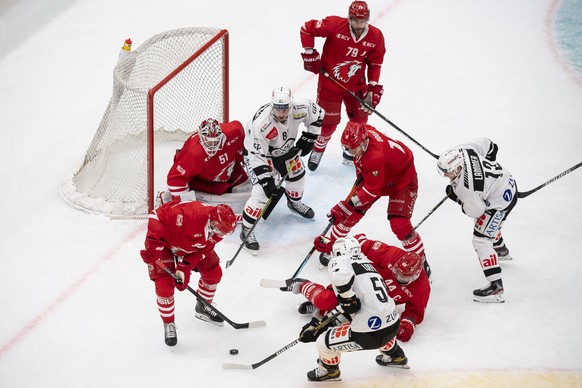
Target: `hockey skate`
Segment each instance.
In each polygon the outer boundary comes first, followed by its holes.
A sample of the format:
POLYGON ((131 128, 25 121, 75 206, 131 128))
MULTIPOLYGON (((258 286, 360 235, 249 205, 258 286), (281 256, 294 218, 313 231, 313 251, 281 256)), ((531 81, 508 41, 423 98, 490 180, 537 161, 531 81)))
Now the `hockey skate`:
POLYGON ((177 343, 177 336, 175 324, 176 323, 172 322, 170 323, 164 323, 164 329, 165 341, 166 345, 171 346, 175 346, 177 343))
POLYGON ((243 225, 241 231, 240 238, 244 243, 244 248, 250 253, 257 257, 260 246, 255 236, 254 231, 249 234, 251 228, 248 228, 243 225))
POLYGON ((486 303, 501 303, 505 302, 503 295, 504 291, 502 281, 503 280, 499 279, 492 282, 487 286, 473 291, 473 300, 477 302, 486 303))
POLYGON ((509 249, 504 245, 498 248, 496 247, 494 247, 495 252, 496 251, 498 258, 499 261, 508 261, 512 260, 512 258, 509 253, 509 249))
POLYGON ((427 261, 426 256, 425 254, 424 256, 423 267, 429 281, 429 283, 432 283, 432 271, 427 261))
POLYGON ((308 372, 307 375, 308 381, 315 381, 319 382, 324 381, 341 381, 341 373, 339 369, 339 365, 329 365, 325 364, 318 360, 318 367, 313 370, 308 372))
POLYGON ((203 321, 213 324, 217 326, 223 326, 224 322, 223 318, 217 315, 215 311, 204 304, 198 300, 195 307, 195 317, 203 321))
POLYGON ((300 314, 305 315, 309 314, 313 314, 313 313, 316 309, 312 302, 308 301, 301 303, 298 308, 299 315, 300 314))
POLYGON ((313 150, 310 155, 308 162, 308 167, 310 171, 315 171, 318 167, 321 161, 323 154, 323 152, 318 152, 314 150, 313 150))
POLYGON ((348 166, 353 166, 354 164, 354 160, 353 156, 348 153, 348 152, 344 150, 342 154, 342 164, 348 166))
POLYGON ((313 210, 308 206, 303 203, 299 200, 297 201, 293 201, 289 199, 287 199, 287 203, 288 207, 292 212, 301 216, 307 219, 313 219, 315 215, 313 210))
POLYGON ((410 366, 408 364, 408 360, 400 346, 396 344, 394 348, 387 352, 381 351, 382 354, 378 355, 375 360, 378 365, 385 366, 401 368, 406 369, 410 369, 410 366))

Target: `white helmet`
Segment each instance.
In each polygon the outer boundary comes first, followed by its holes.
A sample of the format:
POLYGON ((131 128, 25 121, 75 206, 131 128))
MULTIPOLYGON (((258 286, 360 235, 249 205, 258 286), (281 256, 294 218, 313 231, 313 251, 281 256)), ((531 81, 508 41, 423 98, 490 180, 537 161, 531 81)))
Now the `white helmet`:
POLYGON ((286 87, 278 87, 273 90, 271 104, 273 109, 289 109, 292 102, 292 93, 290 89, 286 87))
POLYGON ((201 123, 198 130, 200 143, 206 152, 209 156, 213 156, 223 147, 226 137, 223 132, 218 121, 212 118, 208 118, 201 123))
POLYGON ((333 256, 345 256, 350 257, 355 256, 359 256, 361 252, 361 247, 357 239, 353 237, 349 236, 348 237, 342 238, 337 239, 334 243, 332 249, 333 256))
POLYGON ((453 172, 457 177, 461 170, 457 171, 458 167, 462 167, 464 164, 464 157, 462 151, 455 149, 447 151, 440 156, 437 162, 437 168, 440 175, 444 177, 444 174, 453 172))

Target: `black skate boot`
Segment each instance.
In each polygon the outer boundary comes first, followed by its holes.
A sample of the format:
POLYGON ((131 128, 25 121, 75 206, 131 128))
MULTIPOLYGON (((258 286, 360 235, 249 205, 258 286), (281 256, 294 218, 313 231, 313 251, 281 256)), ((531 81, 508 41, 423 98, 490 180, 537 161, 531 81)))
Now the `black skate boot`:
POLYGON ((509 253, 509 249, 507 248, 505 244, 499 247, 494 247, 495 252, 496 251, 498 258, 499 261, 508 261, 512 260, 512 258, 509 253))
POLYGON ((328 365, 318 360, 318 367, 313 370, 308 372, 307 375, 308 381, 314 381, 318 382, 323 381, 341 381, 341 373, 339 369, 339 365, 328 365))
POLYGON ((424 255, 423 267, 429 281, 429 283, 432 283, 432 277, 431 279, 432 271, 430 267, 426 258, 426 255, 424 255))
POLYGON ((477 302, 488 303, 502 303, 505 301, 503 296, 504 290, 502 282, 503 280, 499 279, 492 282, 487 286, 473 291, 473 300, 477 302))
POLYGON ((305 315, 309 314, 313 314, 313 313, 316 309, 316 307, 310 301, 306 301, 299 305, 298 310, 299 314, 305 315))
POLYGON ((408 360, 400 346, 397 343, 391 350, 387 351, 381 351, 382 354, 378 355, 375 359, 378 365, 385 366, 401 368, 406 369, 410 369, 410 366, 408 364, 408 360))
POLYGON ((177 336, 175 324, 174 322, 170 323, 164 323, 164 329, 165 341, 166 345, 171 346, 175 346, 177 343, 177 336))
POLYGON ((260 246, 255 236, 254 231, 249 235, 249 232, 251 228, 248 228, 243 225, 242 224, 242 228, 240 236, 242 242, 243 240, 244 242, 244 248, 250 253, 255 256, 257 257, 260 246), (246 236, 246 241, 245 239, 246 236))
POLYGON ((314 150, 313 150, 310 155, 308 162, 308 166, 309 170, 314 171, 318 168, 319 165, 323 155, 323 152, 318 152, 314 150))
POLYGON ((200 301, 197 301, 195 308, 195 317, 206 322, 222 327, 224 325, 224 321, 221 317, 216 314, 216 312, 204 304, 200 301))
POLYGON ((300 200, 294 201, 287 199, 287 203, 288 207, 292 212, 301 216, 308 219, 313 219, 315 215, 313 209, 301 202, 300 200))

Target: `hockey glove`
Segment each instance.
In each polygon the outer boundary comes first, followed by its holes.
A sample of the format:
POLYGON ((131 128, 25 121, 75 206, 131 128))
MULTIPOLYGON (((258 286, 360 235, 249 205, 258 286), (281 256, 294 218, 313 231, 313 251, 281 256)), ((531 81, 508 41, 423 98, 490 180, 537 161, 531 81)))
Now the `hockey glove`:
POLYGON ((180 291, 184 291, 188 286, 190 279, 191 272, 192 268, 188 263, 182 261, 176 264, 176 275, 182 280, 180 281, 174 278, 174 286, 180 291))
POLYGON ((450 199, 458 203, 458 204, 462 204, 458 197, 454 191, 451 185, 447 185, 446 189, 445 190, 446 194, 448 197, 450 199))
MULTIPOLYGON (((366 104, 374 109, 378 105, 381 99, 383 92, 383 86, 378 84, 374 85, 368 84, 366 97, 365 100, 366 104)), ((374 112, 363 104, 362 103, 362 108, 366 113, 371 114, 374 112)))
POLYGON ((304 343, 315 342, 321 333, 326 330, 327 326, 322 327, 318 329, 315 328, 321 323, 318 319, 314 317, 310 322, 303 326, 299 336, 299 341, 304 343))
POLYGON ((301 136, 297 141, 294 148, 296 149, 295 155, 301 150, 301 156, 305 156, 311 152, 313 148, 316 139, 318 135, 311 133, 307 132, 303 132, 301 136))
POLYGON ((342 222, 352 215, 356 208, 348 201, 342 200, 333 207, 327 215, 328 218, 333 219, 334 226, 342 222))
POLYGON ((415 323, 408 319, 405 318, 400 321, 400 327, 396 337, 398 341, 407 342, 410 340, 414 332, 415 328, 415 323))
POLYGON ((320 56, 316 49, 314 49, 310 52, 307 51, 301 54, 304 64, 304 69, 315 74, 319 74, 322 65, 320 56))
POLYGON ((284 188, 282 187, 278 189, 273 178, 269 176, 269 178, 264 179, 261 181, 259 181, 264 191, 265 194, 269 199, 270 197, 273 202, 277 202, 281 197, 284 192, 284 188))
POLYGON ((330 255, 329 254, 331 253, 332 249, 333 242, 328 238, 322 235, 318 236, 314 239, 314 247, 316 251, 330 255))
POLYGON ((340 295, 338 295, 337 298, 340 305, 345 313, 349 314, 353 314, 360 310, 361 306, 361 301, 354 294, 353 296, 348 298, 344 298, 340 295))

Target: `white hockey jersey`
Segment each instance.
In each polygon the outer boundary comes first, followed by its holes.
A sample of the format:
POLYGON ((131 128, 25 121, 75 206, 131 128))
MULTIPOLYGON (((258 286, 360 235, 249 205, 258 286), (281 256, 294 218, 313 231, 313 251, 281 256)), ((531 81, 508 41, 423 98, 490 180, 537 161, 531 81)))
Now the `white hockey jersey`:
POLYGON ((463 211, 468 217, 479 218, 488 209, 504 210, 509 206, 517 192, 517 186, 509 171, 494 161, 487 160, 485 156, 491 147, 492 141, 486 138, 481 138, 454 147, 463 152, 464 160, 463 171, 451 184, 455 193, 463 204, 463 211))
POLYGON ((248 154, 248 158, 252 169, 259 172, 256 176, 261 180, 264 170, 256 168, 262 166, 270 166, 268 159, 280 157, 288 153, 295 144, 296 140, 300 137, 299 128, 300 124, 305 125, 305 131, 317 135, 321 134, 321 125, 325 112, 319 105, 308 99, 294 97, 290 108, 288 120, 284 123, 280 123, 273 117, 270 103, 262 106, 248 123, 245 129, 246 133, 244 141, 244 146, 248 154))
POLYGON ((344 297, 349 297, 355 294, 361 303, 361 309, 351 315, 352 319, 351 326, 352 331, 362 333, 377 331, 383 329, 396 323, 400 316, 393 299, 389 296, 382 278, 370 261, 363 254, 357 256, 333 256, 328 265, 328 270, 335 293, 344 297))

